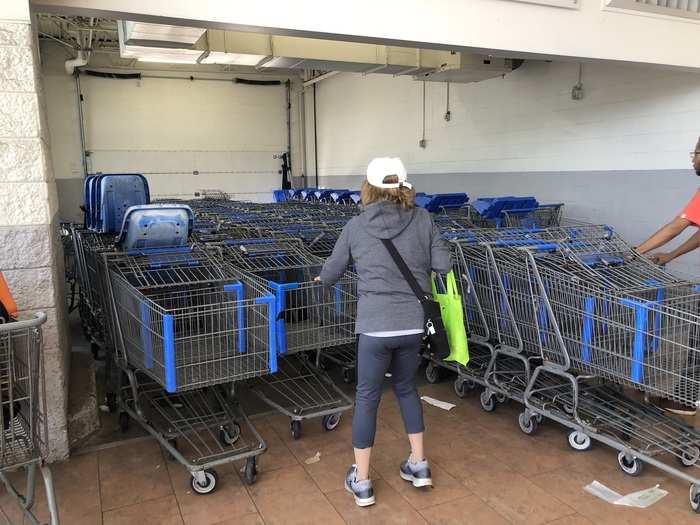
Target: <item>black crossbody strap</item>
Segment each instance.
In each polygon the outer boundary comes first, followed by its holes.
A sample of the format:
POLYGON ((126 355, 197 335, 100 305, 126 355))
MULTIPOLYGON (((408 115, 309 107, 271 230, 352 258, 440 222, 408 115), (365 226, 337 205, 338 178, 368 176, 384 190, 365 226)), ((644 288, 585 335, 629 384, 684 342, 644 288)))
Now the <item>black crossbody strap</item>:
POLYGON ((420 302, 423 303, 427 300, 427 298, 414 276, 393 243, 390 239, 380 239, 385 246, 401 273, 420 302))

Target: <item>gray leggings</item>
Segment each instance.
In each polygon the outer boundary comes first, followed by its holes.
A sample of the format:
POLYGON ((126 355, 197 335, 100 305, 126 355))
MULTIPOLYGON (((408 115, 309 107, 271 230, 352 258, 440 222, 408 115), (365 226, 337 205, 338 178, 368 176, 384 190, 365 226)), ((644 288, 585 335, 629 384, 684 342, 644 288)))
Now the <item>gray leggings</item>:
POLYGON ((392 337, 373 337, 362 334, 359 338, 357 356, 357 381, 355 405, 352 428, 352 446, 360 449, 373 447, 376 429, 376 417, 386 371, 391 372, 392 387, 398 400, 405 429, 408 434, 424 432, 422 407, 414 381, 414 377, 420 363, 419 353, 422 334, 392 337))

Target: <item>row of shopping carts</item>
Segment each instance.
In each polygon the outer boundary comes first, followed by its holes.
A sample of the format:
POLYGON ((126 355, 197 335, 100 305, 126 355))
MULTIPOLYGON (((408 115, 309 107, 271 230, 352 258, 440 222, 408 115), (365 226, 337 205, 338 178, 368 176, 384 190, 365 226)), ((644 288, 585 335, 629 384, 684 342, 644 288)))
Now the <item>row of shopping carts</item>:
POLYGON ((444 230, 452 245, 463 298, 465 320, 471 343, 468 367, 432 360, 425 371, 428 381, 437 381, 443 368, 456 372, 455 393, 462 398, 472 389, 481 388, 480 401, 484 411, 494 411, 500 403, 511 399, 524 405, 518 421, 522 431, 531 435, 544 420, 553 420, 570 429, 568 440, 572 448, 583 452, 596 441, 617 450, 619 467, 628 475, 639 475, 645 463, 690 483, 690 505, 696 512, 700 510, 700 475, 690 467, 700 467, 700 434, 693 427, 654 406, 653 397, 669 399, 692 407, 700 406, 700 286, 690 281, 676 277, 643 258, 610 227, 582 224, 541 228, 459 229, 453 224, 444 230))
POLYGON ((106 386, 109 406, 119 411, 119 424, 124 431, 135 420, 157 439, 169 454, 190 470, 192 491, 203 495, 216 489, 216 465, 244 459, 244 478, 249 484, 256 480, 258 457, 267 446, 238 403, 240 389, 249 389, 272 408, 289 417, 292 438, 300 438, 302 420, 319 417, 325 430, 333 430, 340 422, 342 413, 352 407, 352 401, 330 378, 321 365, 331 362, 355 342, 356 276, 349 271, 334 287, 327 289, 315 281, 324 260, 317 254, 328 254, 350 212, 324 216, 322 210, 301 210, 292 205, 282 210, 249 203, 237 203, 208 193, 194 200, 136 206, 126 209, 119 236, 113 237, 81 227, 72 229, 84 324, 99 332, 109 365, 115 365, 114 381, 106 386))

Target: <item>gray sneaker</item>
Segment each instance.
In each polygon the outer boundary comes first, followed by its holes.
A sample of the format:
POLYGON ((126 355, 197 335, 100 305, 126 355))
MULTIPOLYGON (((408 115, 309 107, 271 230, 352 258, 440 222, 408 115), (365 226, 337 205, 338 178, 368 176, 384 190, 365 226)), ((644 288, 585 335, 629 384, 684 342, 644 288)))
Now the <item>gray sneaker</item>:
POLYGON ((375 503, 375 499, 371 480, 370 479, 358 481, 356 478, 357 467, 353 464, 348 471, 345 481, 345 489, 353 495, 356 503, 359 507, 364 507, 372 505, 375 503))
POLYGON ((400 468, 400 475, 402 479, 412 482, 413 486, 419 488, 421 487, 432 486, 431 471, 427 460, 423 460, 415 463, 411 462, 410 458, 401 463, 400 468))

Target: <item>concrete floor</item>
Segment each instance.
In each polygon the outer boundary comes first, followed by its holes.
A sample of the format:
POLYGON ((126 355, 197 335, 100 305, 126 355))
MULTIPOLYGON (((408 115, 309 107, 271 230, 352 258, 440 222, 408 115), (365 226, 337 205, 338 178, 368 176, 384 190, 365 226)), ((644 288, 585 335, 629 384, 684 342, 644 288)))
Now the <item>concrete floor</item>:
MULTIPOLYGON (((258 481, 254 486, 245 486, 240 479, 240 464, 217 468, 220 482, 216 492, 206 497, 192 494, 185 469, 168 459, 153 439, 137 439, 109 448, 82 453, 53 468, 63 525, 169 524, 225 525, 230 524, 333 524, 337 523, 526 524, 691 524, 700 519, 688 509, 688 485, 647 466, 640 478, 632 478, 620 473, 613 451, 597 445, 587 452, 575 452, 568 447, 565 430, 552 423, 544 423, 536 436, 525 436, 515 422, 520 407, 510 402, 491 414, 481 411, 476 394, 460 401, 454 396, 450 381, 437 385, 421 385, 421 393, 458 403, 450 413, 426 405, 427 448, 433 469, 435 488, 416 490, 397 476, 398 465, 408 452, 398 408, 392 395, 386 392, 380 410, 373 468, 377 505, 360 510, 342 487, 343 476, 352 459, 350 448, 351 419, 346 415, 337 430, 326 434, 316 421, 305 422, 303 438, 293 442, 287 419, 276 415, 255 418, 255 423, 270 447, 260 459, 258 481), (583 487, 595 479, 624 494, 659 484, 670 494, 650 508, 643 510, 613 506, 584 492, 583 487), (319 452, 320 462, 305 462, 319 452)), ((3 492, 0 498, 0 520, 15 525, 23 522, 14 502, 3 492)), ((43 517, 44 500, 41 496, 37 504, 43 517)))

